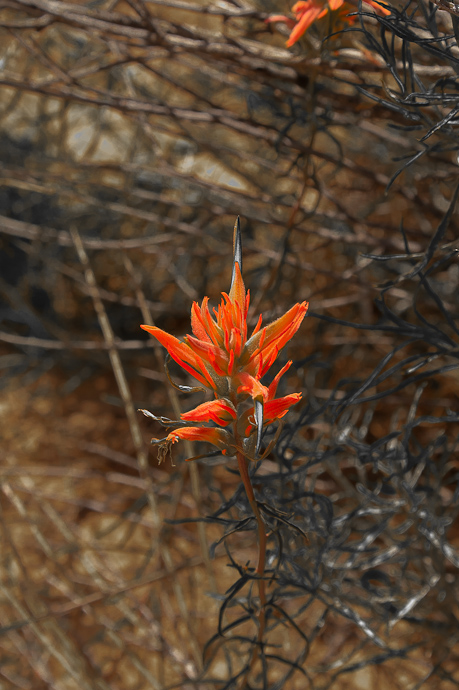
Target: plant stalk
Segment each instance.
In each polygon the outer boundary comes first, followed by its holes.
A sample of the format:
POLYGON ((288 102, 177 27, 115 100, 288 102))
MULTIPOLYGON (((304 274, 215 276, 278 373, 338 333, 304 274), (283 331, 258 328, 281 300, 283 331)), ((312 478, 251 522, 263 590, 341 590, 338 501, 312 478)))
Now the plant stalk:
POLYGON ((259 655, 266 627, 266 583, 264 579, 266 560, 266 550, 267 544, 266 527, 264 523, 254 495, 253 489, 248 469, 247 461, 243 453, 237 451, 237 459, 239 471, 249 502, 257 522, 258 540, 258 561, 256 570, 259 596, 260 602, 260 608, 258 616, 258 629, 257 644, 253 651, 252 658, 247 672, 243 678, 243 683, 241 687, 244 687, 249 673, 253 668, 259 655))

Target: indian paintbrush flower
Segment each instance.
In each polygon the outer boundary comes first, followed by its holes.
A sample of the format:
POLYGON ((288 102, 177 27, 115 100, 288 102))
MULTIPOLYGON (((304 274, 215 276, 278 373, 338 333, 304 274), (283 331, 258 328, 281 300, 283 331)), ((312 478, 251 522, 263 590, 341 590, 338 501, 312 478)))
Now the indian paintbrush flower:
MULTIPOLYGON (((286 44, 287 47, 291 47, 306 31, 316 20, 321 18, 331 11, 340 10, 341 16, 352 11, 352 6, 342 0, 309 0, 296 2, 292 7, 292 11, 295 15, 295 19, 282 15, 274 15, 267 18, 265 23, 284 22, 292 30, 286 44)), ((379 2, 371 0, 363 0, 364 3, 382 14, 389 15, 390 10, 382 6, 379 2)), ((351 24, 353 17, 346 17, 346 21, 351 24)))
POLYGON ((179 439, 184 439, 208 441, 222 450, 225 455, 234 455, 238 449, 237 436, 243 444, 245 453, 251 455, 259 451, 263 424, 272 422, 283 417, 291 406, 301 399, 300 392, 275 399, 275 395, 280 378, 291 366, 291 360, 284 366, 268 387, 260 381, 275 362, 280 351, 298 330, 308 309, 308 302, 297 303, 285 314, 273 322, 262 328, 262 315, 248 338, 247 317, 251 294, 246 291, 242 277, 242 257, 239 218, 234 227, 234 255, 232 281, 229 294, 223 292, 221 302, 217 309, 209 310, 208 297, 204 297, 201 305, 194 301, 191 310, 191 325, 192 335, 186 335, 183 341, 154 326, 140 326, 159 341, 178 364, 205 387, 212 391, 215 400, 203 403, 192 410, 181 415, 183 422, 212 423, 224 428, 233 422, 236 436, 225 430, 209 426, 184 426, 174 430, 163 440, 164 444, 173 443, 179 439), (252 407, 246 404, 252 400, 252 407))
POLYGON ((259 597, 257 642, 254 646, 240 686, 244 687, 263 647, 263 640, 266 628, 268 600, 265 573, 268 535, 259 505, 256 499, 248 469, 248 461, 258 454, 264 425, 283 418, 291 406, 299 402, 301 392, 275 398, 280 379, 292 365, 291 361, 286 363, 267 387, 260 381, 274 363, 280 351, 298 330, 308 309, 307 302, 298 303, 277 320, 263 327, 261 314, 252 333, 248 336, 247 318, 250 299, 242 278, 242 255, 239 219, 236 220, 233 239, 234 253, 231 287, 229 294, 223 293, 220 305, 210 313, 207 296, 200 306, 194 301, 191 311, 191 327, 193 335, 186 335, 183 341, 154 326, 141 326, 162 344, 174 360, 214 395, 214 399, 180 415, 180 422, 156 417, 143 409, 144 414, 174 429, 163 439, 152 441, 160 444, 158 456, 161 461, 171 445, 181 439, 205 441, 217 446, 223 455, 236 457, 240 477, 257 524, 258 544, 258 561, 255 572, 259 597))

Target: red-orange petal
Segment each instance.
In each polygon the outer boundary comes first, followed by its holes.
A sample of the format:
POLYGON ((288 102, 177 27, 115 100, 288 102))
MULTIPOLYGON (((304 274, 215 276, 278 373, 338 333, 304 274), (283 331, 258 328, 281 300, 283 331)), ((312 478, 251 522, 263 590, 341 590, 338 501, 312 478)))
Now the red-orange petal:
POLYGON ((203 322, 203 326, 205 327, 206 331, 214 344, 221 347, 223 343, 223 335, 220 328, 212 317, 209 310, 208 305, 208 297, 204 297, 201 307, 201 314, 203 322))
POLYGON ((275 344, 280 351, 296 332, 300 326, 307 312, 308 306, 308 302, 302 302, 295 305, 287 312, 277 320, 265 327, 265 336, 262 348, 263 353, 275 344))
POLYGON ((290 407, 298 403, 302 397, 302 393, 294 393, 283 397, 269 401, 264 406, 264 418, 269 422, 283 417, 288 411, 290 407))
POLYGON ((291 28, 295 25, 295 21, 291 18, 287 16, 283 15, 273 15, 265 19, 265 23, 284 22, 291 28))
POLYGON ((202 359, 212 367, 219 376, 223 376, 227 375, 228 360, 228 356, 225 351, 209 342, 205 342, 187 334, 185 339, 186 343, 196 356, 202 359))
MULTIPOLYGON (((280 419, 286 415, 290 407, 298 403, 302 397, 302 393, 294 393, 277 399, 266 402, 263 409, 263 420, 265 425, 273 422, 277 419, 280 419)), ((248 424, 245 429, 245 435, 248 437, 256 426, 254 416, 254 408, 251 408, 244 413, 242 418, 243 424, 248 424)))
POLYGON ((212 421, 221 426, 226 426, 237 417, 236 410, 230 401, 223 399, 218 399, 212 401, 206 402, 199 405, 195 408, 187 412, 181 414, 180 416, 184 421, 201 422, 208 422, 212 421))
POLYGON ((246 292, 240 269, 239 263, 236 261, 234 265, 235 267, 235 276, 234 281, 229 294, 229 298, 231 302, 235 302, 239 303, 241 311, 244 310, 246 299, 246 292))
POLYGON ((391 13, 390 9, 388 9, 382 6, 377 2, 375 2, 372 0, 364 0, 362 1, 366 3, 365 4, 369 5, 379 12, 385 15, 390 15, 391 13))
POLYGON ((300 0, 294 4, 292 8, 292 12, 296 14, 302 13, 307 10, 308 10, 311 5, 311 0, 300 0))
POLYGON ((301 15, 298 22, 292 31, 286 44, 287 47, 291 47, 305 32, 314 21, 326 12, 321 5, 318 5, 311 0, 311 3, 304 3, 310 6, 301 15))
POLYGON ((277 374, 268 388, 268 400, 272 400, 274 399, 279 381, 283 374, 289 369, 293 362, 290 360, 284 366, 277 374))
POLYGON ((141 325, 142 329, 148 332, 160 342, 166 349, 172 358, 184 369, 205 386, 215 390, 216 386, 205 365, 202 359, 194 353, 186 343, 183 343, 173 336, 162 330, 156 327, 145 325, 141 325))
POLYGON ((244 371, 238 374, 234 378, 240 384, 237 389, 237 393, 247 393, 254 400, 264 401, 268 395, 268 390, 260 381, 244 371))
POLYGON ((184 427, 176 429, 167 435, 167 441, 174 443, 181 439, 184 439, 192 441, 201 441, 208 442, 216 446, 226 454, 231 454, 233 440, 230 434, 225 430, 211 427, 202 427, 192 426, 190 427, 184 427))
POLYGON ((251 335, 251 338, 259 332, 261 327, 262 321, 262 314, 260 314, 256 325, 251 335))
POLYGON ((193 302, 191 310, 191 324, 192 330, 194 335, 199 339, 210 343, 212 340, 207 331, 206 325, 203 318, 201 310, 197 302, 193 302))

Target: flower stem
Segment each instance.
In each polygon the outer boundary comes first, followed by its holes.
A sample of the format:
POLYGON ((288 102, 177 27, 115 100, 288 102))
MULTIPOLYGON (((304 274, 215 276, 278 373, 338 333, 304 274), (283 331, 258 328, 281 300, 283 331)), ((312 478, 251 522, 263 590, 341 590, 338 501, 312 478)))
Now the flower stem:
POLYGON ((246 674, 244 675, 242 687, 244 687, 249 673, 252 669, 259 655, 266 627, 266 584, 264 578, 266 559, 266 548, 267 544, 266 531, 266 527, 261 516, 254 494, 247 463, 245 456, 241 452, 237 452, 237 457, 239 472, 251 507, 257 522, 258 538, 258 561, 256 572, 258 579, 258 590, 260 602, 260 608, 258 616, 258 629, 257 644, 253 651, 252 658, 246 674))

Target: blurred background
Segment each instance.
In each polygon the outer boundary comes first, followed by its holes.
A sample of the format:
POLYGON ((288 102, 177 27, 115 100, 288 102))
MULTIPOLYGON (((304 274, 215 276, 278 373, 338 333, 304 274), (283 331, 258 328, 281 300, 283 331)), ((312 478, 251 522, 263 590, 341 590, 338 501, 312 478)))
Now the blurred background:
MULTIPOLYGON (((219 456, 186 465, 184 459, 207 449, 179 444, 160 467, 148 441, 166 432, 136 411, 141 408, 172 418, 203 400, 202 394, 184 394, 169 386, 162 352, 138 326, 152 323, 179 337, 188 332, 191 302, 208 296, 214 306, 230 284, 233 222, 241 215, 245 282, 251 293, 250 323, 272 320, 298 301, 310 301, 310 314, 278 361, 294 360, 280 394, 302 390, 303 400, 289 415, 276 450, 257 468, 255 485, 260 499, 274 511, 267 519, 278 539, 270 544, 271 585, 277 613, 272 615, 266 669, 255 688, 450 689, 458 686, 459 440, 458 222, 455 212, 459 148, 458 21, 453 3, 411 2, 391 5, 391 16, 378 16, 366 5, 345 5, 354 22, 329 16, 316 23, 292 49, 286 50, 287 26, 264 23, 270 13, 292 15, 288 2, 153 0, 56 2, 52 0, 3 0, 0 5, 0 289, 1 455, 0 688, 116 689, 233 688, 253 630, 240 611, 250 609, 250 574, 256 559, 256 536, 234 466, 219 456), (217 633, 220 608, 225 635, 204 646, 217 633)), ((170 376, 182 384, 193 385, 173 363, 170 376)))

